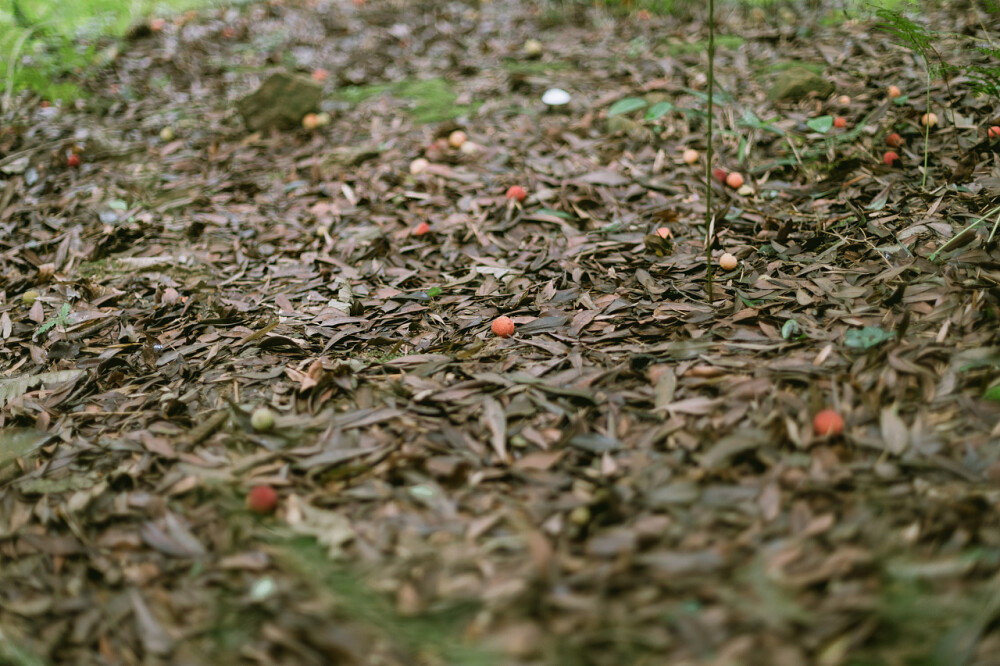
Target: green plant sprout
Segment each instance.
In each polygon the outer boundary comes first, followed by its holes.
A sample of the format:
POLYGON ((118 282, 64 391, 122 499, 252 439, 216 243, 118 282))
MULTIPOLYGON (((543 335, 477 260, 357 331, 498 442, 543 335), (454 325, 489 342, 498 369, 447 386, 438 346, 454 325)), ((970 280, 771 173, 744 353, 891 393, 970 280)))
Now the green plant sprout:
POLYGON ((67 302, 62 305, 59 313, 49 319, 37 327, 35 334, 35 336, 41 335, 56 326, 66 327, 64 326, 69 323, 68 317, 71 311, 71 305, 67 302))
MULTIPOLYGON (((935 262, 940 254, 960 245, 964 243, 976 229, 994 215, 1000 213, 1000 205, 992 209, 965 227, 962 231, 955 235, 929 256, 930 261, 935 262)), ((990 243, 996 238, 998 229, 1000 226, 1000 214, 994 223, 989 237, 986 243, 990 243)))

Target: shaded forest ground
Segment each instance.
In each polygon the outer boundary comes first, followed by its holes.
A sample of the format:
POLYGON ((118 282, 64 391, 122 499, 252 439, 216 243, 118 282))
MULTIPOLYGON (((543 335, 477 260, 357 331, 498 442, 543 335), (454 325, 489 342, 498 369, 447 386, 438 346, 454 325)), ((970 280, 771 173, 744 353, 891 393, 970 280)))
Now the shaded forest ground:
MULTIPOLYGON (((78 80, 87 94, 74 104, 14 96, 0 136, 0 660, 15 664, 254 663, 321 664, 995 664, 1000 650, 1000 494, 1000 260, 995 221, 1000 169, 987 128, 996 122, 996 97, 979 94, 961 67, 985 62, 958 37, 934 41, 956 72, 930 80, 931 109, 936 113, 924 183, 924 63, 869 21, 789 4, 719 10, 717 164, 747 181, 739 190, 717 183, 714 262, 726 251, 740 260, 733 271, 716 267, 715 301, 707 303, 704 260, 705 18, 696 8, 672 17, 584 4, 391 2, 280 2, 184 15, 153 31, 141 29, 99 69, 78 80), (233 104, 278 68, 316 76, 332 123, 314 130, 250 133, 233 104), (792 102, 767 99, 774 78, 794 65, 821 73, 833 92, 792 102), (277 512, 259 517, 244 508, 248 489, 266 483, 279 491, 277 512), (816 436, 812 416, 828 407, 844 416, 842 436, 816 436), (265 404, 278 416, 273 430, 254 429, 250 413, 265 404), (551 110, 539 100, 553 86, 570 92, 571 104, 551 110), (514 319, 515 335, 498 339, 489 326, 501 314, 514 319), (884 165, 887 137, 896 133, 899 163, 884 165), (455 129, 466 133, 471 149, 447 144, 455 129), (521 204, 504 197, 513 184, 528 191, 521 204)), ((921 18, 942 33, 987 38, 998 17, 973 4, 952 3, 921 18)))

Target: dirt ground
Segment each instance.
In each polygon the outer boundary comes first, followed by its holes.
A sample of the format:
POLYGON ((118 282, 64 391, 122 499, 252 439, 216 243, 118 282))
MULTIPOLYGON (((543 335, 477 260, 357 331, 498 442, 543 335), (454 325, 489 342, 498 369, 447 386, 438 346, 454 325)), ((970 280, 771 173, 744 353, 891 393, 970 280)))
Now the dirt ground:
POLYGON ((714 163, 746 180, 741 189, 714 182, 713 299, 706 294, 706 8, 663 16, 579 3, 373 1, 269 3, 175 17, 157 31, 136 30, 107 66, 86 76, 87 98, 70 105, 19 96, 0 134, 0 664, 306 664, 794 666, 1000 664, 1000 250, 997 229, 1000 162, 987 128, 997 123, 997 96, 975 93, 972 67, 992 64, 962 39, 999 34, 1000 16, 969 2, 924 12, 922 21, 947 35, 932 44, 956 71, 926 74, 923 61, 872 21, 793 5, 719 8, 714 163), (320 81, 331 122, 316 129, 249 132, 234 103, 279 69, 320 81), (774 80, 797 65, 820 73, 833 92, 793 101, 768 99, 774 80), (245 496, 262 484, 278 490, 274 513, 249 512, 245 496), (816 434, 813 417, 826 408, 843 416, 843 433, 816 434), (568 91, 570 104, 549 108, 540 100, 551 87, 568 91), (251 414, 264 405, 277 417, 273 428, 254 428, 251 414), (503 339, 490 330, 498 316, 511 317, 516 332, 503 339), (937 116, 923 161, 927 99, 937 116), (523 202, 505 196, 511 185, 525 188, 523 202))

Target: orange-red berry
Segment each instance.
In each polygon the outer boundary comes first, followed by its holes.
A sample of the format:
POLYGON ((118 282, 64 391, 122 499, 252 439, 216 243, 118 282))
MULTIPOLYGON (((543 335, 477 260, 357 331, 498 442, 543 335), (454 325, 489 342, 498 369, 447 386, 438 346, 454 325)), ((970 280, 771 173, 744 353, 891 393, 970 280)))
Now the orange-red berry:
POLYGON ((515 200, 522 203, 527 197, 527 193, 525 189, 517 184, 509 188, 506 192, 506 198, 515 200))
POLYGON ((268 485, 262 485, 252 488, 248 495, 246 500, 248 508, 255 513, 264 514, 273 512, 277 505, 278 501, 278 495, 274 488, 268 485))
POLYGON ((499 337, 506 338, 513 335, 515 327, 514 322, 508 316, 500 316, 493 321, 491 327, 492 332, 499 337))
POLYGON ((889 166, 894 166, 896 162, 900 159, 898 154, 893 151, 886 151, 883 156, 883 163, 889 166))
POLYGON ((839 436, 843 431, 844 425, 844 421, 841 415, 836 411, 832 409, 826 409, 816 414, 813 421, 813 429, 815 434, 822 437, 831 436, 839 436))

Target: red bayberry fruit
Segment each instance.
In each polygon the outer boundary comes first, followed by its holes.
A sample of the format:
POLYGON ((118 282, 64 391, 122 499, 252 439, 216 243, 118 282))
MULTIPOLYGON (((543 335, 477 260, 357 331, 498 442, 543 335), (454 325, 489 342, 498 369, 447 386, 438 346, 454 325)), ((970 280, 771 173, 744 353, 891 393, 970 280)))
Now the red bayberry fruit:
POLYGON ((72 153, 67 157, 66 162, 69 167, 78 167, 81 163, 81 159, 79 155, 75 153, 72 153))
POLYGON ((892 147, 896 148, 901 147, 904 143, 904 139, 897 133, 890 133, 886 138, 886 144, 892 147))
POLYGON ((414 229, 412 233, 417 236, 425 235, 431 231, 430 225, 426 222, 421 222, 414 229))
POLYGON ((1000 138, 1000 126, 991 126, 988 130, 988 137, 992 139, 1000 138))
POLYGON ((845 128, 847 125, 847 121, 844 117, 836 116, 833 121, 833 126, 837 128, 845 128))
POLYGON ((717 167, 712 170, 712 175, 714 179, 721 183, 725 184, 728 174, 728 172, 724 169, 717 167))
POLYGON ((506 198, 515 200, 522 203, 527 197, 527 193, 525 189, 517 184, 509 188, 506 192, 506 198))
POLYGON ((493 321, 491 327, 492 332, 499 337, 505 338, 513 335, 515 326, 513 321, 508 316, 500 316, 493 321))
POLYGON ((266 485, 261 485, 253 487, 247 496, 247 506, 251 511, 261 514, 267 514, 273 512, 277 505, 278 501, 278 497, 277 493, 273 487, 266 485))
POLYGON ((813 421, 813 429, 815 434, 822 437, 831 436, 838 436, 843 432, 844 424, 844 420, 838 412, 832 409, 826 409, 816 414, 813 421))
POLYGON ((898 154, 893 151, 886 151, 883 156, 883 163, 889 166, 894 166, 896 162, 900 159, 898 154))

